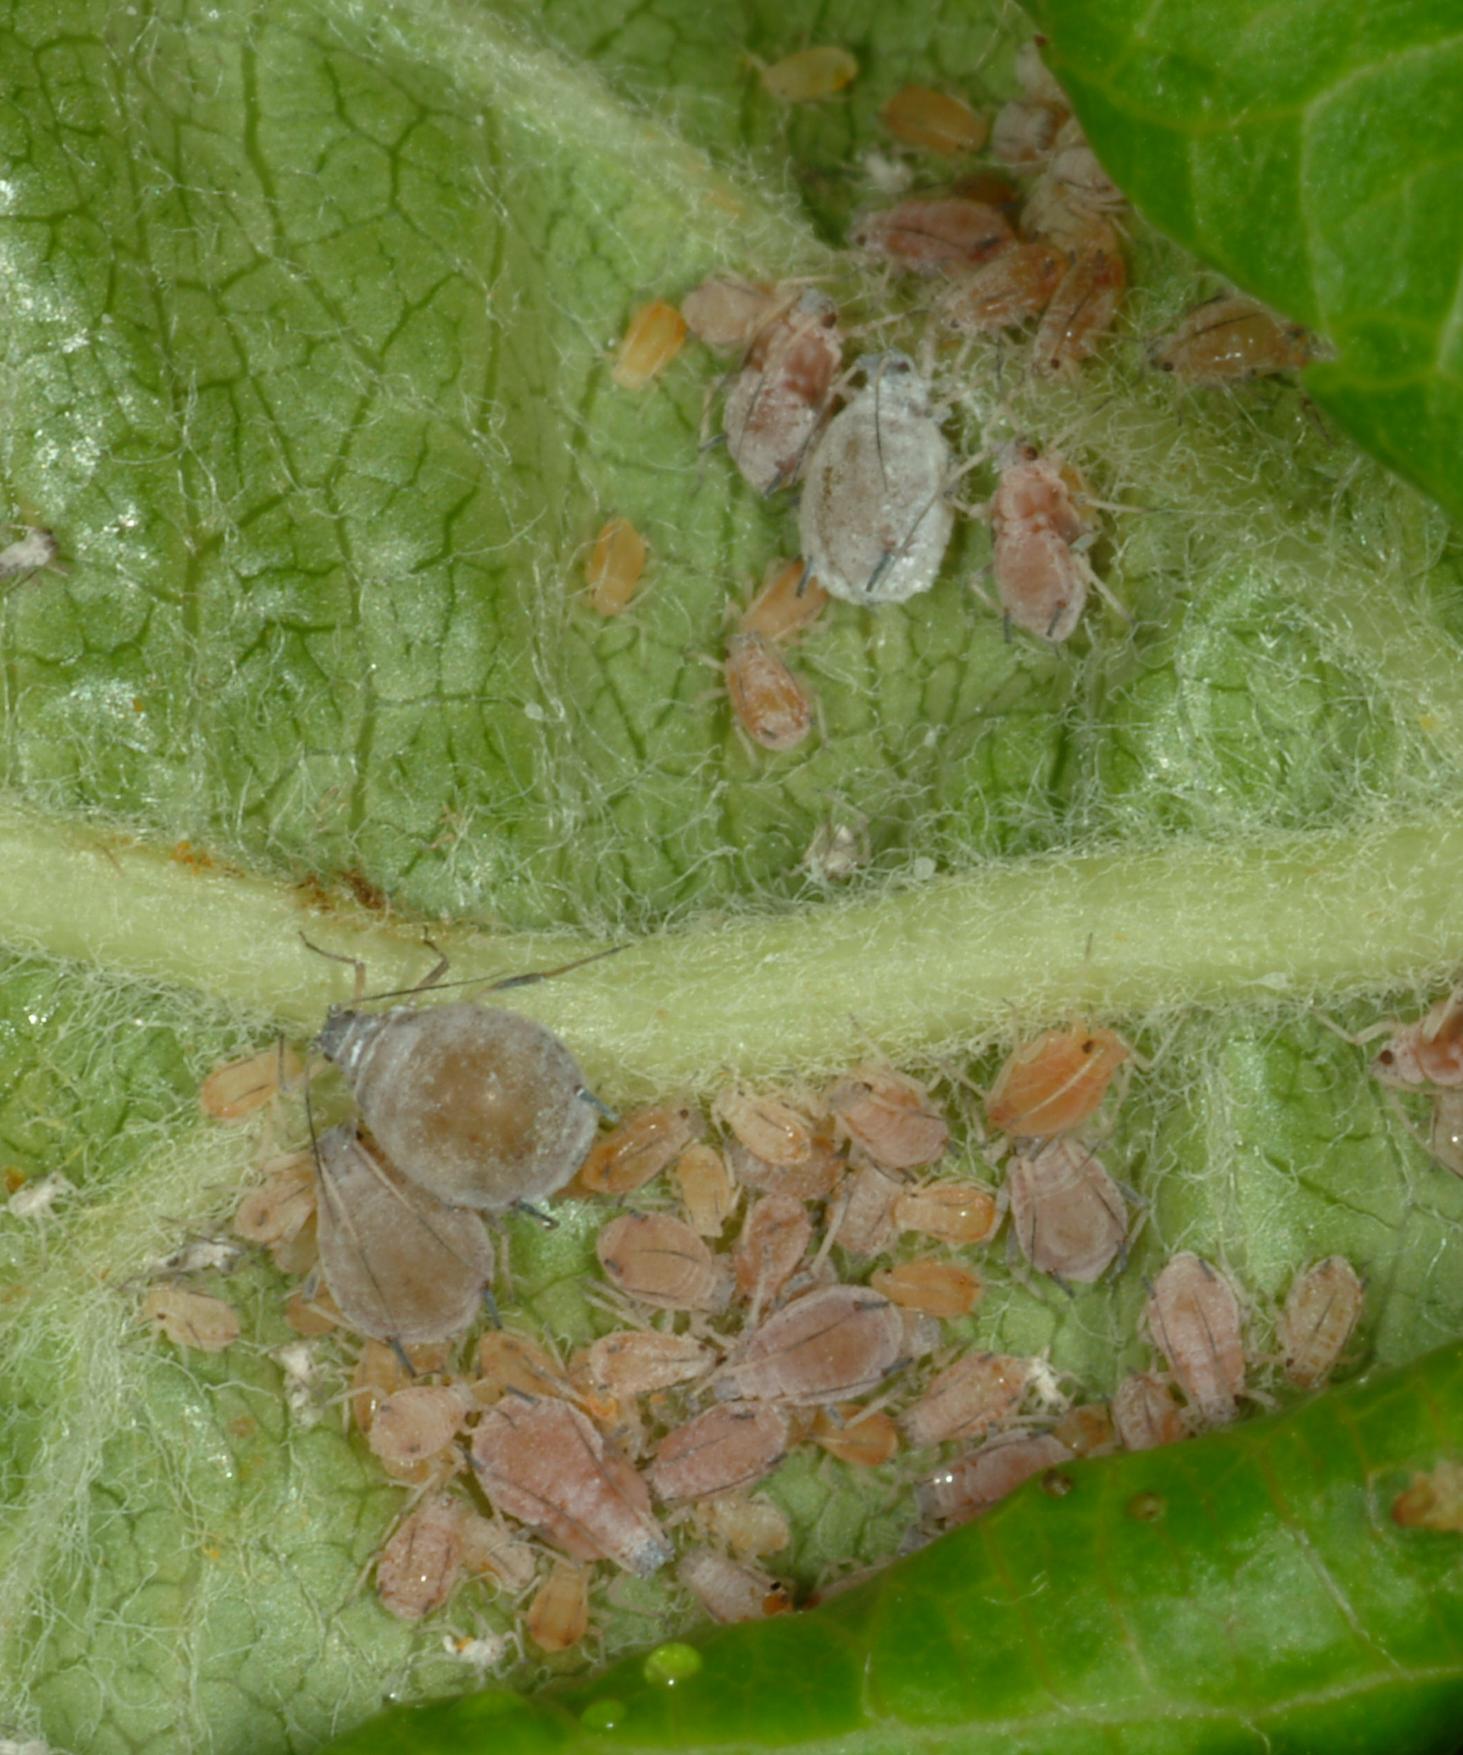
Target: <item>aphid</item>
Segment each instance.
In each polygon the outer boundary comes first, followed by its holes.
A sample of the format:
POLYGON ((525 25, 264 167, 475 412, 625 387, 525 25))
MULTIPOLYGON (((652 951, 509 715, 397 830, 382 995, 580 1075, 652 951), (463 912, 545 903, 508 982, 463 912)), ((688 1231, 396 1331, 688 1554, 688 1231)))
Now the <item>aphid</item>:
POLYGON ((865 361, 866 385, 830 422, 809 461, 800 510, 801 549, 816 575, 831 595, 866 606, 901 602, 933 586, 953 528, 953 513, 944 496, 950 449, 930 410, 929 392, 912 361, 902 354, 888 353, 865 361))
POLYGON ((298 1055, 281 1043, 257 1054, 219 1066, 209 1073, 200 1087, 199 1100, 204 1114, 212 1119, 228 1121, 243 1119, 269 1102, 284 1089, 298 1082, 304 1066, 298 1055))
POLYGON ((904 1325, 898 1309, 881 1295, 863 1288, 842 1285, 814 1291, 778 1311, 744 1337, 714 1381, 719 1399, 740 1398, 802 1407, 842 1400, 868 1392, 904 1363, 904 1325))
POLYGON ((851 822, 825 822, 819 825, 798 865, 819 885, 845 882, 870 860, 871 851, 867 822, 861 818, 851 822))
MULTIPOLYGON (((1415 1088, 1425 1086, 1445 1088, 1463 1087, 1463 988, 1457 988, 1433 1004, 1420 1022, 1391 1026, 1388 1039, 1371 1064, 1372 1075, 1389 1088, 1415 1088)), ((1363 1034, 1362 1040, 1389 1027, 1384 1025, 1363 1034)))
POLYGON ((646 544, 638 530, 624 517, 615 517, 606 522, 596 536, 585 566, 585 575, 590 605, 597 614, 606 617, 618 615, 629 606, 643 573, 647 556, 646 544))
POLYGON ((936 1375, 923 1393, 900 1417, 901 1428, 912 1446, 926 1446, 954 1438, 979 1436, 1015 1414, 1032 1380, 1031 1360, 992 1353, 969 1353, 936 1375))
POLYGON ((1069 257, 1054 244, 1039 239, 1017 242, 968 274, 960 276, 940 298, 936 308, 942 321, 965 333, 992 333, 1022 324, 1046 308, 1069 266, 1069 257))
POLYGON ((412 1384, 391 1393, 379 1404, 369 1429, 368 1442, 371 1451, 392 1472, 406 1471, 441 1454, 455 1441, 473 1404, 470 1393, 456 1386, 436 1386, 412 1384))
POLYGON ((544 1349, 524 1335, 503 1329, 488 1330, 479 1338, 476 1351, 477 1376, 473 1388, 478 1401, 487 1404, 506 1394, 515 1393, 538 1397, 547 1396, 574 1398, 573 1386, 558 1364, 544 1349))
POLYGON ((1022 98, 1002 105, 995 115, 990 138, 991 155, 999 162, 1019 171, 1033 170, 1045 164, 1051 156, 1068 113, 1062 104, 1022 98))
POLYGON ((968 1244, 988 1241, 999 1227, 1004 1208, 1003 1199, 981 1184, 962 1181, 938 1181, 899 1193, 893 1203, 893 1219, 898 1228, 934 1237, 947 1243, 968 1244))
POLYGON ((650 383, 681 350, 687 333, 686 321, 677 308, 658 299, 639 308, 632 314, 611 372, 612 381, 621 388, 637 390, 650 383))
POLYGON ((939 1318, 951 1318, 968 1314, 982 1295, 982 1283, 976 1275, 958 1264, 931 1257, 921 1257, 875 1272, 869 1281, 874 1288, 902 1308, 916 1310, 939 1318))
POLYGON ((907 84, 885 103, 879 113, 885 127, 902 143, 945 156, 977 152, 985 142, 989 129, 988 119, 978 115, 961 99, 923 86, 907 84))
POLYGON ((0 579, 7 579, 35 572, 54 564, 59 551, 55 537, 50 531, 35 527, 24 527, 24 533, 20 538, 0 549, 0 579))
POLYGON ((693 1229, 703 1237, 719 1237, 736 1206, 737 1190, 722 1154, 710 1146, 698 1144, 691 1147, 679 1157, 673 1172, 688 1219, 693 1229))
POLYGON ((867 1256, 883 1253, 893 1241, 898 1229, 895 1216, 895 1207, 903 1192, 900 1183, 872 1166, 867 1166, 854 1172, 845 1185, 841 1210, 837 1216, 836 1242, 850 1254, 867 1256))
POLYGON ((263 1183, 246 1194, 235 1213, 232 1225, 235 1234, 250 1242, 272 1247, 289 1242, 315 1214, 314 1163, 309 1154, 297 1153, 275 1161, 263 1183))
POLYGON ((898 1429, 892 1417, 882 1410, 867 1410, 854 1404, 843 1407, 819 1409, 811 1434, 814 1443, 837 1459, 857 1467, 877 1467, 891 1460, 898 1450, 898 1429))
POLYGON ((237 1311, 220 1299, 191 1291, 176 1285, 160 1285, 149 1290, 142 1303, 141 1317, 177 1346, 211 1353, 225 1350, 239 1338, 241 1326, 237 1311))
POLYGON ((841 1131, 880 1169, 905 1170, 933 1164, 943 1155, 949 1143, 949 1128, 922 1084, 912 1078, 882 1067, 861 1065, 829 1091, 826 1103, 841 1131))
POLYGON ((813 700, 770 643, 758 633, 740 633, 729 638, 724 670, 729 699, 738 725, 754 743, 776 752, 796 748, 807 736, 813 724, 813 700))
POLYGON ((633 1397, 672 1387, 699 1378, 710 1369, 714 1356, 710 1348, 692 1336, 667 1334, 654 1330, 625 1330, 600 1337, 588 1349, 588 1368, 592 1383, 615 1397, 633 1397))
POLYGON ((628 1214, 607 1224, 596 1241, 597 1255, 607 1275, 620 1289, 639 1301, 664 1308, 715 1312, 725 1309, 731 1297, 731 1278, 724 1263, 713 1256, 701 1238, 682 1222, 666 1214, 628 1214))
POLYGON ((669 1560, 672 1550, 652 1512, 647 1487, 630 1463, 576 1407, 555 1398, 538 1399, 509 1394, 481 1416, 472 1440, 471 1455, 481 1486, 496 1509, 535 1528, 578 1561, 608 1558, 629 1572, 647 1576, 669 1560))
POLYGON ((765 569, 760 589, 740 617, 741 632, 757 634, 770 642, 790 641, 807 628, 820 614, 828 601, 828 594, 806 568, 800 558, 773 560, 765 569))
POLYGON ((812 1225, 803 1203, 787 1195, 773 1193, 763 1196, 750 1207, 734 1252, 733 1263, 738 1293, 753 1304, 752 1320, 765 1304, 775 1299, 804 1258, 812 1237, 812 1225))
MULTIPOLYGON (((993 574, 1001 606, 1009 620, 1024 630, 1056 644, 1066 640, 1077 627, 1090 585, 1101 587, 1082 550, 1093 529, 1081 507, 1080 478, 1066 466, 1041 458, 1029 447, 1024 447, 1003 467, 990 506, 993 541, 993 574)), ((1050 1032, 1040 1040, 1052 1056, 1060 1039, 1071 1038, 1068 1054, 1088 1053, 1080 1026, 1070 1032, 1050 1032)), ((1087 1033, 1094 1042, 1114 1037, 1087 1033)))
POLYGON ((782 102, 797 103, 822 100, 842 90, 856 78, 859 70, 857 59, 846 50, 835 46, 813 46, 793 53, 770 65, 759 65, 760 82, 770 95, 782 102))
POLYGON ((1238 1301, 1231 1286, 1211 1265, 1186 1250, 1173 1257, 1159 1274, 1144 1310, 1150 1332, 1202 1423, 1211 1426, 1223 1424, 1234 1418, 1236 1398, 1245 1386, 1245 1363, 1238 1301))
POLYGON ((6 1202, 6 1210, 12 1215, 22 1219, 43 1218, 59 1199, 76 1192, 75 1186, 62 1172, 52 1172, 43 1177, 21 1183, 9 1196, 6 1202))
POLYGON ((1040 373, 1070 375, 1083 360, 1091 356, 1112 322, 1127 281, 1126 266, 1113 228, 1099 220, 1088 220, 1077 235, 1070 231, 1056 239, 1070 249, 1070 262, 1043 313, 1032 344, 1033 367, 1040 373))
POLYGON ((563 1560, 556 1560, 544 1582, 534 1596, 527 1611, 526 1623, 529 1636, 542 1650, 553 1653, 570 1649, 584 1637, 589 1625, 589 1570, 563 1560))
POLYGON ((1075 1456, 1081 1457, 1109 1453, 1118 1443, 1110 1408, 1105 1402, 1074 1405, 1054 1426, 1051 1434, 1075 1456))
POLYGON ((1119 1441, 1124 1448, 1133 1451, 1152 1449, 1178 1442, 1188 1435, 1182 1412, 1162 1380, 1150 1373, 1136 1373, 1125 1378, 1114 1394, 1111 1404, 1112 1421, 1119 1441))
POLYGON ((721 1093, 713 1102, 712 1114, 747 1150, 766 1163, 780 1167, 792 1167, 804 1164, 814 1156, 815 1123, 807 1114, 792 1104, 771 1096, 752 1096, 733 1089, 721 1093))
POLYGON ((467 1508, 462 1501, 443 1492, 427 1497, 398 1524, 376 1560, 377 1590, 384 1608, 403 1620, 417 1620, 446 1603, 461 1574, 463 1526, 467 1508))
POLYGON ((645 1476, 655 1494, 664 1501, 697 1499, 755 1483, 776 1467, 786 1453, 789 1441, 788 1419, 775 1407, 749 1402, 734 1402, 714 1407, 672 1430, 662 1441, 645 1476))
POLYGON ((1448 1458, 1441 1458, 1431 1471, 1414 1474, 1412 1484, 1394 1500, 1391 1510, 1392 1519, 1401 1527, 1457 1532, 1463 1532, 1463 1464, 1448 1458))
POLYGON ((500 1521, 470 1511, 463 1520, 461 1562, 464 1570, 473 1575, 489 1574, 513 1594, 523 1592, 533 1580, 536 1570, 536 1556, 533 1547, 521 1537, 515 1535, 500 1521))
POLYGON ((1127 1237, 1127 1211, 1119 1190, 1094 1153, 1080 1142, 1061 1137, 1042 1141, 1034 1152, 1016 1155, 1008 1172, 1007 1189, 1014 1234, 1024 1256, 1036 1270, 1078 1283, 1094 1282, 1123 1251, 1127 1237))
POLYGON ((758 1556, 783 1550, 791 1543, 791 1529, 785 1513, 769 1499, 733 1491, 713 1496, 697 1503, 691 1519, 698 1530, 719 1546, 730 1550, 734 1556, 758 1556))
POLYGON ((521 1014, 464 1002, 419 1009, 397 1008, 377 1013, 333 1009, 317 1041, 321 1051, 341 1069, 368 1129, 399 1173, 448 1204, 496 1212, 549 1198, 571 1180, 593 1143, 597 1118, 579 1068, 560 1039, 521 1014))
POLYGON ((785 1586, 762 1570, 736 1561, 708 1547, 695 1547, 686 1551, 677 1563, 677 1577, 717 1622, 730 1623, 758 1619, 791 1607, 785 1586))
POLYGON ((1335 1254, 1311 1266, 1293 1280, 1277 1325, 1285 1372, 1291 1382, 1303 1388, 1314 1388, 1323 1383, 1335 1366, 1363 1309, 1364 1285, 1346 1258, 1335 1254))
POLYGON ((1013 1434, 1001 1437, 939 1469, 918 1487, 917 1500, 923 1515, 940 1521, 961 1523, 972 1520, 1035 1475, 1071 1460, 1071 1453, 1051 1434, 1027 1436, 1013 1434))
POLYGON ((711 277, 701 283, 682 299, 680 309, 690 332, 706 345, 722 350, 746 346, 784 301, 773 286, 726 277, 711 277))
POLYGON ((317 1140, 318 1188, 318 1240, 321 1270, 329 1291, 347 1323, 364 1336, 406 1344, 446 1339, 464 1330, 477 1315, 494 1269, 492 1245, 477 1215, 447 1205, 405 1179, 350 1126, 333 1128, 317 1140))
POLYGON ((691 1108, 660 1105, 629 1114, 611 1133, 596 1141, 577 1176, 578 1186, 595 1194, 622 1195, 639 1189, 674 1162, 700 1129, 697 1116, 691 1108))
POLYGON ((1099 213, 1125 204, 1125 199, 1099 163, 1075 118, 1068 116, 1059 131, 1045 176, 1067 204, 1081 213, 1099 213))
POLYGON ((150 1272, 167 1275, 178 1275, 212 1270, 226 1275, 233 1272, 244 1253, 239 1245, 211 1239, 201 1239, 183 1245, 150 1264, 150 1272))
MULTIPOLYGON (((380 1341, 369 1339, 363 1343, 352 1374, 349 1404, 351 1417, 361 1434, 368 1435, 378 1409, 389 1397, 413 1381, 407 1367, 394 1349, 380 1341)), ((441 1370, 446 1364, 446 1348, 433 1345, 402 1349, 413 1371, 426 1375, 441 1370)))
POLYGON ((821 1128, 812 1135, 812 1152, 806 1160, 794 1165, 772 1163, 750 1151, 739 1142, 734 1141, 727 1147, 726 1160, 737 1181, 761 1192, 785 1194, 800 1200, 820 1200, 829 1196, 840 1180, 846 1165, 834 1147, 830 1136, 821 1128))
POLYGON ((920 276, 961 273, 988 260, 1013 243, 1013 232, 999 209, 963 197, 913 197, 891 208, 863 214, 852 227, 851 243, 866 253, 920 276))
POLYGON ((1155 366, 1195 385, 1214 386, 1301 368, 1316 356, 1315 340, 1303 326, 1285 321, 1254 301, 1235 295, 1220 295, 1187 312, 1175 332, 1156 345, 1150 357, 1155 366))
POLYGON ((843 358, 837 308, 826 294, 809 289, 757 331, 738 375, 726 397, 723 418, 729 453, 744 478, 758 493, 767 495, 790 484, 797 477, 809 444, 819 424, 843 358))
POLYGON ((1079 1022, 1067 1029, 1048 1031, 1017 1048, 1002 1067, 986 1101, 987 1118, 992 1127, 1018 1137, 1046 1137, 1070 1132, 1090 1118, 1100 1105, 1119 1066, 1130 1057, 1131 1050, 1113 1031, 1079 1022))

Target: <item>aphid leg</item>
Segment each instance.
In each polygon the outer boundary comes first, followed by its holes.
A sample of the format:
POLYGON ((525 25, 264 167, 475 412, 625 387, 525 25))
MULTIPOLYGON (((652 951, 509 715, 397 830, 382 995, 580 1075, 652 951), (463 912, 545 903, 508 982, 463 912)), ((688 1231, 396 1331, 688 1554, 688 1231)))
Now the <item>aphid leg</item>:
POLYGON ((617 1126, 621 1119, 620 1114, 586 1087, 581 1086, 575 1093, 576 1097, 594 1109, 613 1126, 617 1126))
POLYGON ((399 1363, 411 1379, 415 1379, 417 1375, 415 1366, 398 1338, 393 1336, 388 1338, 388 1344, 399 1363))
POLYGON ((1131 623, 1132 615, 1125 605, 1116 597, 1108 585, 1091 567, 1080 553, 1077 558, 1088 582, 1123 622, 1131 623))
POLYGON ((503 1326, 499 1309, 493 1290, 490 1285, 485 1285, 482 1290, 482 1300, 487 1310, 490 1326, 495 1329, 501 1330, 503 1326))
POLYGON ((1399 1019, 1382 1020, 1358 1032, 1349 1031, 1323 1011, 1317 1010, 1312 1014, 1316 1020, 1350 1046, 1363 1046, 1371 1041, 1396 1032, 1401 1026, 1399 1019))
POLYGON ((316 954, 329 959, 350 965, 354 972, 354 989, 352 1004, 358 1004, 365 996, 366 964, 361 960, 347 954, 331 952, 313 943, 301 930, 299 936, 306 947, 316 954))

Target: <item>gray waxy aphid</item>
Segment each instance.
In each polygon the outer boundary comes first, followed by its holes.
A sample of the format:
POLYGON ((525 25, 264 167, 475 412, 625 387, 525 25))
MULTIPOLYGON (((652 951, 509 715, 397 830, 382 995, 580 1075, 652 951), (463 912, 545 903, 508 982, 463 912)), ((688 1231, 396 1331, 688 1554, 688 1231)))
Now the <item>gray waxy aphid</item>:
POLYGON ((328 1289, 349 1326, 365 1336, 402 1345, 443 1340, 460 1334, 477 1316, 493 1271, 492 1242, 477 1215, 446 1205, 401 1176, 350 1127, 335 1127, 320 1137, 316 1145, 319 1184, 317 1218, 320 1265, 328 1289))
POLYGON ((931 412, 929 392, 912 361, 902 354, 888 353, 865 362, 868 383, 826 427, 808 462, 800 513, 802 552, 810 572, 831 595, 863 606, 902 602, 934 585, 953 527, 953 512, 943 497, 950 463, 950 449, 931 412))
POLYGON ((376 1013, 340 1009, 331 1014, 318 1040, 319 1049, 341 1069, 367 1128, 402 1175, 447 1203, 493 1213, 548 1199, 573 1177, 593 1144, 598 1116, 577 1063, 555 1035, 520 1014, 463 1002, 419 1009, 398 1008, 376 1013))

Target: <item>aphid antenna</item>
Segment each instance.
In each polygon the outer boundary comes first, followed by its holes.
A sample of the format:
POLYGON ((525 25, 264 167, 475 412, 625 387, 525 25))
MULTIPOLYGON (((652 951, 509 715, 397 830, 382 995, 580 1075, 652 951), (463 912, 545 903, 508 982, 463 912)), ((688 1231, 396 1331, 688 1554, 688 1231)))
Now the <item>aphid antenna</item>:
POLYGON ((587 1087, 580 1086, 575 1093, 576 1098, 588 1104, 605 1120, 613 1126, 619 1125, 621 1118, 620 1113, 606 1103, 587 1087))
POLYGON ((393 1336, 388 1338, 387 1343, 398 1361, 409 1377, 414 1380, 418 1374, 416 1368, 398 1338, 393 1336))
POLYGON ((560 1222, 548 1212, 526 1201, 516 1201, 511 1204, 510 1210, 520 1213, 534 1221, 541 1230, 548 1231, 556 1230, 560 1222))
MULTIPOLYGON (((630 949, 628 944, 615 945, 545 970, 528 971, 504 977, 471 977, 451 982, 441 981, 440 976, 450 965, 450 961, 431 940, 424 939, 423 943, 438 956, 438 961, 422 980, 408 988, 370 993, 358 991, 353 998, 352 1005, 404 997, 412 997, 425 991, 443 991, 484 984, 487 992, 496 992, 549 980, 630 949)), ((313 943, 301 931, 300 936, 307 948, 324 957, 352 965, 357 972, 358 983, 364 987, 365 962, 346 954, 331 952, 313 943)))

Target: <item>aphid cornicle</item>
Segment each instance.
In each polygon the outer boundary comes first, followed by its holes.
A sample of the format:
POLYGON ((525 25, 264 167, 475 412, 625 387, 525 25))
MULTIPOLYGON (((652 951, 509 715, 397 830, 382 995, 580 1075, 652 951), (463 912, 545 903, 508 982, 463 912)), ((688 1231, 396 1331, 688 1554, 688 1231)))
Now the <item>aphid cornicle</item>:
POLYGON ((827 592, 846 601, 868 606, 901 602, 933 586, 953 529, 953 513, 944 496, 950 453, 948 443, 932 415, 928 388, 908 356, 891 352, 865 361, 866 385, 829 423, 809 460, 800 511, 802 553, 827 592))
POLYGON ((316 1042, 321 1052, 341 1069, 367 1128, 401 1174, 446 1203, 494 1213, 545 1200, 563 1188, 581 1166, 594 1140, 598 1117, 579 1067, 563 1043, 544 1027, 515 1012, 462 1002, 418 1009, 394 1008, 380 1013, 334 1008, 316 1042))
POLYGON ((448 1339, 464 1330, 477 1314, 494 1269, 491 1241, 476 1214, 448 1206, 402 1177, 348 1125, 331 1129, 316 1142, 319 1187, 317 1217, 320 1264, 328 1288, 347 1323, 364 1336, 402 1344, 448 1339))

